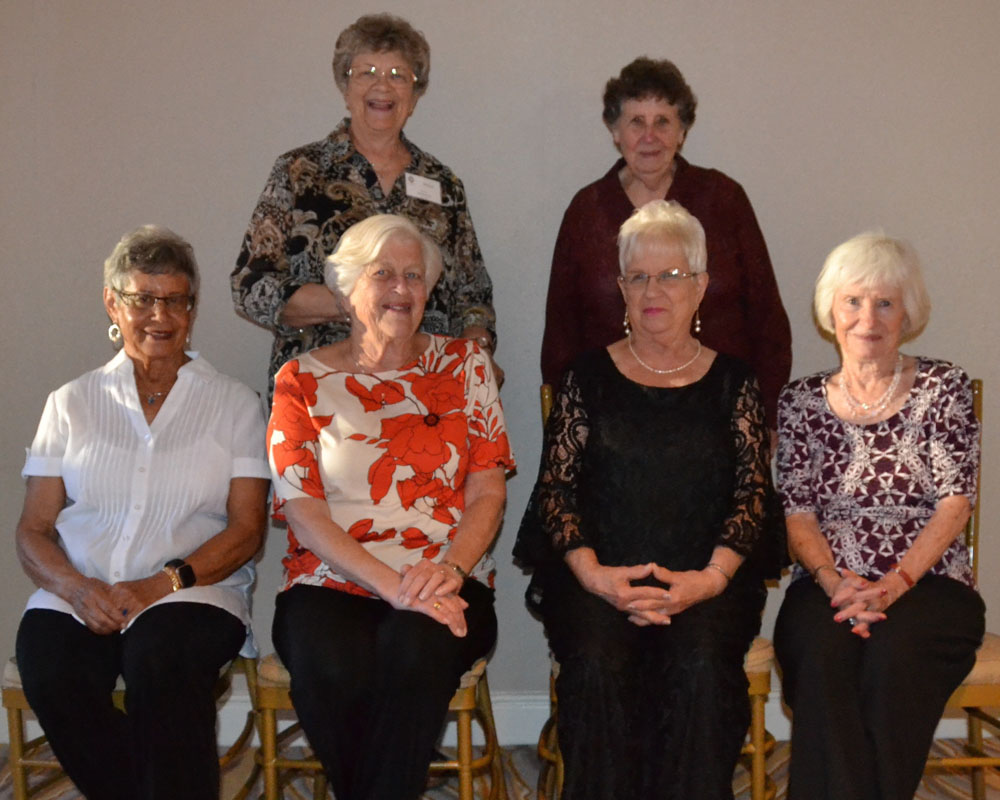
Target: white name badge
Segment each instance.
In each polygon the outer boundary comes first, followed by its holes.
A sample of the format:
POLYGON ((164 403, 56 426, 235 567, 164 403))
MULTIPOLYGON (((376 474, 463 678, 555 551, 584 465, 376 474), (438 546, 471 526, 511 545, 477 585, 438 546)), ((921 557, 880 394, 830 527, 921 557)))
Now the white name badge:
POLYGON ((441 186, 439 181, 410 173, 405 173, 405 184, 407 197, 408 196, 432 202, 439 205, 442 203, 441 186))

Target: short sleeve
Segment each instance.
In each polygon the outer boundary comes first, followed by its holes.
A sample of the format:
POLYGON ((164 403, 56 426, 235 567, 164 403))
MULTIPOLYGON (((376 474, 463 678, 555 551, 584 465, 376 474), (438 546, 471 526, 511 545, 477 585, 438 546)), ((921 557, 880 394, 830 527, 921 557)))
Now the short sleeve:
POLYGON ((932 473, 938 499, 956 495, 965 495, 974 506, 976 500, 980 453, 980 424, 974 413, 972 388, 970 379, 964 371, 956 367, 949 370, 942 378, 939 396, 930 417, 932 428, 929 436, 932 473))
POLYGON ((490 359, 477 344, 470 342, 472 350, 468 360, 467 389, 471 401, 468 414, 469 459, 467 468, 471 473, 502 466, 508 472, 514 468, 515 464, 510 448, 499 390, 490 359))
POLYGON ((271 475, 268 463, 266 444, 266 423, 260 398, 248 387, 237 385, 232 404, 233 421, 231 478, 255 478, 270 479, 271 475))
POLYGON ((815 483, 814 467, 810 444, 810 410, 807 391, 802 382, 795 382, 785 387, 779 395, 778 404, 778 428, 779 438, 777 454, 777 482, 785 515, 816 512, 816 505, 813 490, 815 483))
POLYGON ((51 477, 58 477, 62 475, 63 459, 68 444, 69 428, 67 416, 63 412, 62 390, 49 394, 34 438, 31 445, 26 451, 26 460, 21 474, 23 479, 30 476, 51 477))
POLYGON ((317 403, 317 381, 310 372, 301 372, 298 358, 285 363, 276 376, 272 408, 266 436, 268 454, 274 491, 274 519, 285 519, 280 509, 289 499, 308 498, 325 499, 318 458, 320 430, 331 423, 332 416, 321 417, 312 415, 309 409, 317 403))

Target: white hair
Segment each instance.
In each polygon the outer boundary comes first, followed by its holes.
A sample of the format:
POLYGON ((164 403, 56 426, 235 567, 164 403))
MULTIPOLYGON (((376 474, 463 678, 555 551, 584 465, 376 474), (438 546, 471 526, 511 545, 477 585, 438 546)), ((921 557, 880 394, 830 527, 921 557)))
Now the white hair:
POLYGON ((859 284, 867 288, 883 286, 901 291, 905 315, 903 334, 909 340, 919 335, 928 322, 931 306, 917 253, 909 243, 889 237, 878 231, 861 233, 837 246, 827 257, 816 283, 813 306, 817 323, 828 333, 834 334, 833 305, 836 292, 846 285, 859 284))
POLYGON ((396 215, 382 214, 372 216, 353 225, 343 233, 334 252, 325 259, 324 278, 326 286, 346 298, 350 296, 365 267, 377 260, 382 249, 389 240, 396 237, 410 238, 420 244, 425 272, 425 282, 429 293, 440 277, 443 267, 442 258, 438 246, 418 229, 410 220, 396 215))
POLYGON ((623 276, 631 261, 649 250, 661 247, 665 241, 675 240, 680 243, 690 271, 694 273, 707 272, 707 252, 705 232, 700 222, 676 201, 655 200, 637 209, 622 225, 619 231, 618 240, 620 271, 623 276))

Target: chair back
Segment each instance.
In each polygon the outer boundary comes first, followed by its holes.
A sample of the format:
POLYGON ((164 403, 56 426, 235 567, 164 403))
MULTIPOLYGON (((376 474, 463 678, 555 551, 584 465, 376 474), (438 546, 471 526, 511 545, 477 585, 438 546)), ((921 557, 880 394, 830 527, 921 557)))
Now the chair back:
MULTIPOLYGON (((971 515, 965 527, 964 536, 966 544, 969 550, 970 560, 974 578, 978 583, 978 549, 981 497, 981 467, 977 472, 976 494, 977 500, 971 511, 971 515)), ((982 380, 977 378, 971 381, 974 411, 976 418, 980 423, 980 446, 982 443, 982 427, 983 415, 982 404, 983 384, 982 380)))
POLYGON ((544 427, 551 412, 553 401, 553 389, 551 384, 543 383, 540 387, 540 396, 542 420, 544 427))

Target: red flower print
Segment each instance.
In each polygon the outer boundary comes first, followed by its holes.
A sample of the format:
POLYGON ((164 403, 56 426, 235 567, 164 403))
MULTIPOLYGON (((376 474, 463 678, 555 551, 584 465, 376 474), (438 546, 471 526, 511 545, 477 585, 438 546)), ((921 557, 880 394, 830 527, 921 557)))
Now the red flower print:
POLYGON ((382 420, 381 437, 385 441, 380 444, 397 463, 411 466, 416 473, 431 474, 450 460, 452 453, 450 444, 459 449, 464 447, 467 433, 465 415, 455 413, 434 418, 430 415, 406 414, 382 420))
POLYGON ((430 540, 425 533, 418 528, 414 527, 410 527, 401 532, 402 544, 405 549, 416 549, 425 547, 431 544, 430 540))
POLYGON ((405 393, 398 383, 391 381, 381 381, 370 389, 365 388, 354 376, 348 376, 345 381, 345 386, 349 392, 359 398, 365 410, 369 412, 379 411, 383 406, 399 403, 406 399, 405 393))
POLYGON ((319 430, 329 425, 334 415, 312 417, 307 410, 317 403, 317 381, 311 373, 298 373, 299 362, 293 359, 284 366, 277 376, 268 433, 268 442, 274 430, 282 432, 286 441, 299 443, 318 440, 319 430))
POLYGON ((437 374, 425 375, 407 375, 404 379, 409 381, 412 386, 413 393, 421 404, 427 409, 428 413, 444 416, 449 413, 463 410, 465 405, 465 390, 464 381, 454 376, 437 374))
POLYGON ((397 482, 397 491, 404 509, 410 509, 419 498, 426 497, 437 497, 442 490, 446 488, 441 479, 437 478, 430 480, 423 474, 397 482))

